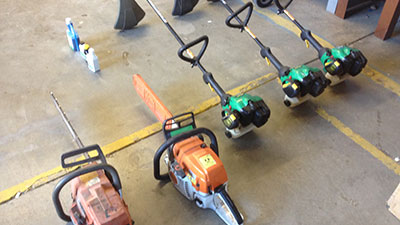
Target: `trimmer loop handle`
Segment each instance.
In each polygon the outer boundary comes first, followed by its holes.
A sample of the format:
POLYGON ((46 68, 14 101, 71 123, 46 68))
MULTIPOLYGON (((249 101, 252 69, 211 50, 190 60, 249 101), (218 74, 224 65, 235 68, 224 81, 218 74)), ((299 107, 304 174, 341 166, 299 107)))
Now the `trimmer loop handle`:
POLYGON ((60 192, 65 185, 70 181, 75 178, 85 174, 100 170, 105 170, 106 174, 109 174, 111 177, 112 181, 111 181, 113 186, 118 192, 121 196, 121 191, 122 187, 120 179, 118 174, 115 168, 110 165, 102 163, 98 164, 96 164, 85 167, 84 167, 69 174, 63 177, 57 184, 54 189, 52 196, 53 203, 55 207, 57 213, 59 217, 63 220, 67 222, 70 222, 71 220, 70 216, 66 215, 62 207, 59 196, 60 192))
POLYGON ((278 9, 278 14, 284 13, 282 12, 287 9, 290 4, 291 4, 293 0, 291 0, 284 6, 281 5, 279 1, 280 0, 274 0, 274 2, 278 9))
POLYGON ((242 30, 246 27, 249 21, 252 14, 253 8, 253 4, 250 2, 248 2, 236 11, 234 12, 229 16, 227 18, 225 22, 227 26, 234 28, 238 28, 242 30), (243 11, 248 8, 249 9, 245 19, 242 24, 235 24, 231 22, 233 18, 238 17, 239 14, 243 12, 243 11))
POLYGON ((174 136, 161 145, 155 154, 153 162, 154 166, 154 175, 155 179, 160 180, 169 180, 169 176, 168 173, 164 174, 160 174, 160 160, 163 153, 171 146, 179 142, 191 137, 198 135, 203 134, 207 135, 210 139, 211 142, 210 147, 215 153, 218 157, 219 156, 217 140, 215 135, 214 135, 212 131, 206 128, 196 128, 178 135, 174 136))
POLYGON ((178 56, 183 60, 189 62, 194 66, 199 62, 205 51, 208 45, 209 41, 209 40, 208 36, 204 35, 189 43, 182 46, 178 51, 178 56), (190 48, 202 42, 203 42, 204 42, 202 47, 200 51, 197 56, 194 56, 193 54, 193 58, 185 56, 184 53, 186 51, 190 48))

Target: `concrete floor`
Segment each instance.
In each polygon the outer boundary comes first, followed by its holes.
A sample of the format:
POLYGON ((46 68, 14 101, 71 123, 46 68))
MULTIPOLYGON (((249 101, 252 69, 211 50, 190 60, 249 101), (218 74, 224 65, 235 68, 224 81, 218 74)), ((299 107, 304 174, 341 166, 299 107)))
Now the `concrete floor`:
MULTIPOLYGON (((176 54, 178 44, 144 0, 137 1, 146 12, 146 16, 135 30, 119 32, 112 29, 118 10, 118 1, 103 0, 95 4, 84 1, 27 1, 16 0, 0 2, 0 45, 1 90, 0 113, 0 163, 1 175, 0 190, 4 190, 57 166, 62 153, 76 148, 49 96, 48 91, 54 91, 85 145, 96 143, 103 146, 156 122, 155 118, 135 92, 131 83, 131 74, 140 73, 173 113, 177 113, 214 96, 202 81, 200 72, 180 60, 176 54), (64 17, 71 17, 82 40, 92 45, 99 57, 102 70, 99 74, 92 74, 80 58, 69 49, 65 35, 64 17)), ((246 224, 398 224, 398 220, 387 211, 386 202, 400 180, 395 173, 320 116, 315 109, 322 108, 392 158, 400 155, 398 132, 400 105, 400 97, 363 74, 336 87, 327 89, 324 94, 295 109, 288 109, 282 104, 283 92, 275 80, 250 92, 264 98, 272 111, 271 118, 265 126, 238 140, 225 139, 219 116, 219 105, 197 116, 198 125, 213 130, 219 141, 221 156, 228 174, 230 195, 244 216, 246 224)), ((152 159, 154 152, 163 142, 163 136, 159 133, 110 156, 107 161, 117 168, 122 180, 124 196, 134 220, 139 224, 223 224, 212 211, 201 210, 178 193, 170 183, 161 187, 152 175, 152 159)), ((259 49, 248 36, 225 26, 224 21, 228 13, 219 3, 199 2, 192 14, 179 18, 170 17, 172 1, 160 0, 155 3, 186 42, 205 34, 209 35, 210 43, 202 62, 224 89, 228 90, 275 70, 259 57, 259 49)), ((369 60, 370 66, 400 84, 400 24, 397 25, 394 37, 384 42, 372 36, 364 37, 374 31, 380 11, 363 11, 343 21, 324 11, 327 1, 319 0, 295 1, 290 11, 305 26, 335 45, 356 42, 352 45, 360 49, 369 60)), ((294 66, 316 58, 315 50, 304 48, 304 44, 291 32, 275 23, 267 15, 274 15, 273 8, 255 12, 249 26, 285 65, 294 66)), ((1 224, 64 224, 57 216, 51 201, 51 192, 56 182, 52 181, 0 206, 1 224)), ((228 2, 235 10, 244 3, 239 0, 228 2)), ((317 61, 312 66, 320 67, 317 61)))

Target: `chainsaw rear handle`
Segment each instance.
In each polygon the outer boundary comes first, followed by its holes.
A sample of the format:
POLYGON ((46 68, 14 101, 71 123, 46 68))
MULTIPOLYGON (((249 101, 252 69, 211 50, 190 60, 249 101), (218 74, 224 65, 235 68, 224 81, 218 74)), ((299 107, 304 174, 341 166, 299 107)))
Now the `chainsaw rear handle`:
POLYGON ((53 203, 55 207, 57 213, 59 217, 63 220, 67 222, 70 222, 71 220, 70 216, 66 215, 62 207, 59 196, 60 192, 65 185, 70 181, 75 178, 88 173, 100 170, 105 170, 106 174, 110 175, 112 179, 112 183, 113 187, 117 190, 121 197, 122 199, 122 188, 120 179, 118 174, 115 168, 110 165, 102 163, 101 164, 97 164, 88 166, 75 171, 63 177, 57 184, 54 189, 52 196, 53 203))
POLYGON ((209 40, 208 36, 204 35, 197 39, 187 44, 184 44, 178 51, 178 55, 181 59, 190 63, 194 66, 195 65, 199 62, 205 51, 208 45, 209 41, 209 40), (194 56, 194 58, 190 58, 184 55, 184 52, 188 50, 190 48, 202 42, 203 42, 204 42, 202 47, 201 48, 201 49, 197 56, 194 56))
POLYGON ((289 1, 286 5, 282 6, 279 1, 280 0, 274 0, 274 2, 278 9, 278 14, 283 13, 283 11, 287 9, 290 4, 291 4, 293 0, 289 0, 289 1))
POLYGON ((106 159, 99 145, 95 144, 95 145, 88 146, 80 149, 75 150, 62 154, 61 159, 61 163, 63 168, 68 168, 99 160, 103 163, 106 164, 106 159), (88 153, 95 150, 96 150, 98 154, 98 155, 94 157, 90 157, 85 159, 69 163, 66 163, 65 160, 73 156, 80 155, 84 153, 88 153))
POLYGON ((253 4, 250 2, 248 2, 236 11, 230 14, 232 15, 228 16, 225 22, 227 26, 234 28, 238 28, 242 30, 246 27, 249 21, 253 11, 253 4), (237 16, 241 13, 248 8, 248 11, 246 17, 244 21, 241 21, 239 17, 237 16), (240 24, 235 24, 231 22, 233 18, 236 18, 239 23, 240 24))
POLYGON ((191 130, 172 137, 162 144, 156 152, 154 158, 153 162, 154 166, 154 175, 155 179, 160 180, 169 180, 169 176, 168 173, 164 174, 160 174, 160 160, 162 156, 163 153, 171 146, 177 143, 186 139, 194 136, 203 134, 207 135, 210 139, 211 141, 210 148, 214 151, 217 156, 219 156, 217 140, 215 135, 214 135, 212 131, 206 128, 198 128, 191 130))

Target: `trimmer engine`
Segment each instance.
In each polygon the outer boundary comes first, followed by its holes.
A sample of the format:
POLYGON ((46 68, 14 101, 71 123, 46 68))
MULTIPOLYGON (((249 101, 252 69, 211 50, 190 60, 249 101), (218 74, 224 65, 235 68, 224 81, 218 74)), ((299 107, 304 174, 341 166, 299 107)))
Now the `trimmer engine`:
POLYGON ((291 107, 298 105, 312 97, 316 97, 320 95, 329 84, 330 82, 319 69, 303 65, 298 67, 290 69, 283 73, 279 76, 282 83, 282 88, 286 95, 284 102, 286 106, 291 107))
POLYGON ((360 73, 367 63, 367 60, 360 50, 346 46, 342 46, 330 49, 325 49, 326 51, 320 57, 321 62, 324 66, 324 71, 327 72, 325 76, 332 81, 332 86, 337 84, 341 82, 346 79, 349 75, 354 77, 360 73))
POLYGON ((268 107, 265 103, 260 97, 247 94, 245 94, 238 96, 230 96, 229 103, 222 107, 223 109, 221 113, 222 115, 222 120, 226 128, 226 132, 225 133, 228 138, 237 138, 249 132, 255 127, 259 128, 264 125, 267 121, 270 115, 270 111, 268 107))
MULTIPOLYGON (((289 20, 293 22, 297 26, 301 32, 300 37, 306 44, 308 48, 310 44, 315 48, 318 53, 318 56, 323 66, 326 73, 325 77, 331 81, 330 85, 333 86, 343 81, 349 77, 358 75, 366 65, 367 61, 366 57, 362 54, 360 50, 346 46, 341 46, 330 49, 322 46, 314 37, 311 31, 305 28, 297 21, 293 15, 289 13, 287 9, 292 2, 292 0, 288 0, 284 1, 280 0, 273 0, 278 9, 277 14, 285 14, 289 20)), ((268 1, 268 4, 264 4, 260 1, 257 0, 257 5, 262 8, 266 7, 270 5, 271 1, 268 1)))

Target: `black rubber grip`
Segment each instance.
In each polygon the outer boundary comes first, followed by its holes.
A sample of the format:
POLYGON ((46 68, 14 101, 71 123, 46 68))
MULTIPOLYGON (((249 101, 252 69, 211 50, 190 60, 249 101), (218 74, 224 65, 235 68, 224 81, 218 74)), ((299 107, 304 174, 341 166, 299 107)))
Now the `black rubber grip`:
POLYGON ((243 30, 247 25, 249 21, 252 14, 253 8, 253 4, 250 2, 248 2, 236 11, 230 14, 232 15, 228 16, 225 22, 227 26, 234 28, 238 28, 243 30), (248 8, 249 9, 245 19, 244 21, 241 21, 238 15, 248 8), (231 22, 233 18, 236 18, 239 23, 240 24, 235 24, 231 22))
POLYGON ((200 61, 200 60, 204 53, 208 45, 209 41, 209 40, 208 36, 204 35, 193 41, 189 43, 182 46, 178 51, 178 55, 182 60, 192 63, 190 64, 195 64, 200 61), (203 42, 204 42, 202 47, 198 55, 193 58, 190 58, 184 55, 184 52, 190 48, 202 42, 203 42))

